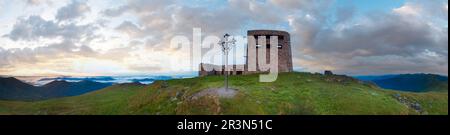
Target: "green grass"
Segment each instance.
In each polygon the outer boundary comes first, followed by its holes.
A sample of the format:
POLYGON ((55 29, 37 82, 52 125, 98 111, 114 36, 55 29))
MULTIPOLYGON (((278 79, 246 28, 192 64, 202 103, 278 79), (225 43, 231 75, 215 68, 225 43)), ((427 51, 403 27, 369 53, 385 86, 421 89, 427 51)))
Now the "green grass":
POLYGON ((172 80, 164 82, 160 81, 148 86, 130 85, 117 85, 94 92, 79 96, 33 102, 0 101, 0 114, 16 114, 20 115, 24 114, 43 115, 51 114, 64 115, 125 115, 129 114, 136 115, 166 115, 175 114, 179 115, 218 114, 237 114, 244 115, 248 114, 303 115, 418 115, 417 111, 395 99, 393 95, 397 94, 421 105, 426 114, 439 115, 448 115, 448 89, 443 92, 411 93, 380 89, 375 86, 361 82, 351 78, 342 76, 328 76, 306 73, 284 73, 279 75, 275 83, 259 83, 259 75, 231 76, 230 81, 231 87, 238 90, 238 94, 233 98, 227 99, 211 96, 202 97, 195 100, 191 99, 192 95, 203 90, 222 87, 224 78, 220 76, 215 76, 177 80, 172 80))

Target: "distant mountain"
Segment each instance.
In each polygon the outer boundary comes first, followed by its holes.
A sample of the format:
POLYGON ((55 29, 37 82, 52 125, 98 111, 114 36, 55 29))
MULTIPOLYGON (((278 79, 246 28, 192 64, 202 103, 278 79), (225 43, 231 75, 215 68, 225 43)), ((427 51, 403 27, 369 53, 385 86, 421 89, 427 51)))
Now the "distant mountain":
POLYGON ((92 81, 86 80, 83 81, 77 82, 58 81, 54 81, 41 87, 39 87, 45 95, 47 97, 51 97, 70 96, 74 96, 79 95, 93 91, 101 89, 112 85, 108 83, 100 83, 92 81))
POLYGON ((401 74, 399 75, 394 75, 372 76, 359 76, 355 77, 357 78, 364 81, 369 81, 374 83, 380 87, 387 89, 399 90, 403 91, 418 92, 441 91, 448 91, 448 77, 439 75, 429 74, 401 74))
POLYGON ((54 81, 43 86, 34 86, 23 82, 13 77, 3 78, 0 77, 0 100, 40 100, 61 97, 73 96, 80 95, 86 93, 104 88, 113 85, 110 83, 100 83, 88 80, 84 80, 79 82, 55 81, 54 81))
POLYGON ((29 84, 23 82, 17 79, 12 77, 4 78, 0 77, 0 99, 28 99, 32 98, 39 97, 39 96, 35 90, 36 88, 33 86, 29 84))
POLYGON ((399 76, 398 74, 396 75, 387 75, 371 76, 356 76, 356 78, 360 80, 367 81, 380 80, 393 78, 399 76))

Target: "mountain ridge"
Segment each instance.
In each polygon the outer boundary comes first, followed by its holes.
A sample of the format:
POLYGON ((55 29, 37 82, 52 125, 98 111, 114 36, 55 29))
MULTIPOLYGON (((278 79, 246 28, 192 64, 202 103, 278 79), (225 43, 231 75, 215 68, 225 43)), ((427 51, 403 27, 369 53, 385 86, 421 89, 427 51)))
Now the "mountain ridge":
POLYGON ((414 92, 422 92, 439 91, 443 91, 447 90, 448 92, 448 78, 447 76, 432 74, 420 73, 417 73, 413 74, 402 74, 392 75, 370 76, 355 76, 355 78, 365 81, 371 82, 382 88, 396 90, 414 92))
POLYGON ((69 82, 62 80, 56 80, 42 86, 34 86, 30 84, 24 82, 16 78, 12 77, 5 77, 7 78, 0 77, 0 100, 22 100, 26 101, 41 100, 63 97, 80 95, 86 93, 104 88, 113 85, 109 83, 101 83, 87 80, 78 82, 69 82))

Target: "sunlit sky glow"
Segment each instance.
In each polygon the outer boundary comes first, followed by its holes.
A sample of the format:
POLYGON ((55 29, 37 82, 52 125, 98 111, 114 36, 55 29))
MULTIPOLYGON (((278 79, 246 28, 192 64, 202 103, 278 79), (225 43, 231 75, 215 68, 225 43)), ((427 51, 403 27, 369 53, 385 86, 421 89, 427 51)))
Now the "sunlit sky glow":
MULTIPOLYGON (((298 70, 310 72, 321 72, 328 69, 340 74, 357 75, 411 73, 431 73, 448 75, 448 2, 444 0, 250 0, 246 1, 240 0, 0 0, 0 75, 33 76, 67 75, 76 76, 152 74, 155 73, 175 73, 189 71, 188 53, 169 48, 170 41, 174 36, 183 35, 191 38, 193 28, 201 28, 203 35, 219 35, 226 33, 237 35, 245 35, 248 29, 265 29, 284 30, 290 32, 292 41, 294 66, 298 70)), ((237 62, 244 61, 242 56, 237 62)))

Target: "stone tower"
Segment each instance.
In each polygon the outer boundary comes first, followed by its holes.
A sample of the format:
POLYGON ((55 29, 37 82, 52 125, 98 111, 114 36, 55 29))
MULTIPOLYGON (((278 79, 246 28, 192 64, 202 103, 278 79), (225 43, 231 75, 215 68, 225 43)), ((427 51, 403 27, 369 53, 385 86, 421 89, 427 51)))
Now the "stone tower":
MULTIPOLYGON (((266 58, 267 62, 271 62, 269 61, 270 55, 270 37, 273 36, 278 36, 278 47, 277 45, 278 51, 278 72, 293 72, 292 55, 290 41, 290 37, 289 33, 284 31, 268 30, 251 30, 247 32, 248 43, 249 43, 247 47, 247 57, 249 57, 249 53, 250 48, 256 48, 256 50, 261 49, 266 49, 266 58), (266 47, 260 46, 261 45, 257 42, 259 36, 265 36, 266 38, 266 47), (248 37, 255 37, 256 41, 256 44, 250 44, 250 38, 248 37)), ((246 65, 249 65, 249 62, 252 62, 250 58, 246 58, 246 65)), ((258 51, 256 51, 256 61, 253 61, 257 63, 259 58, 258 57, 258 51)), ((257 65, 257 69, 259 72, 259 69, 257 65)))

